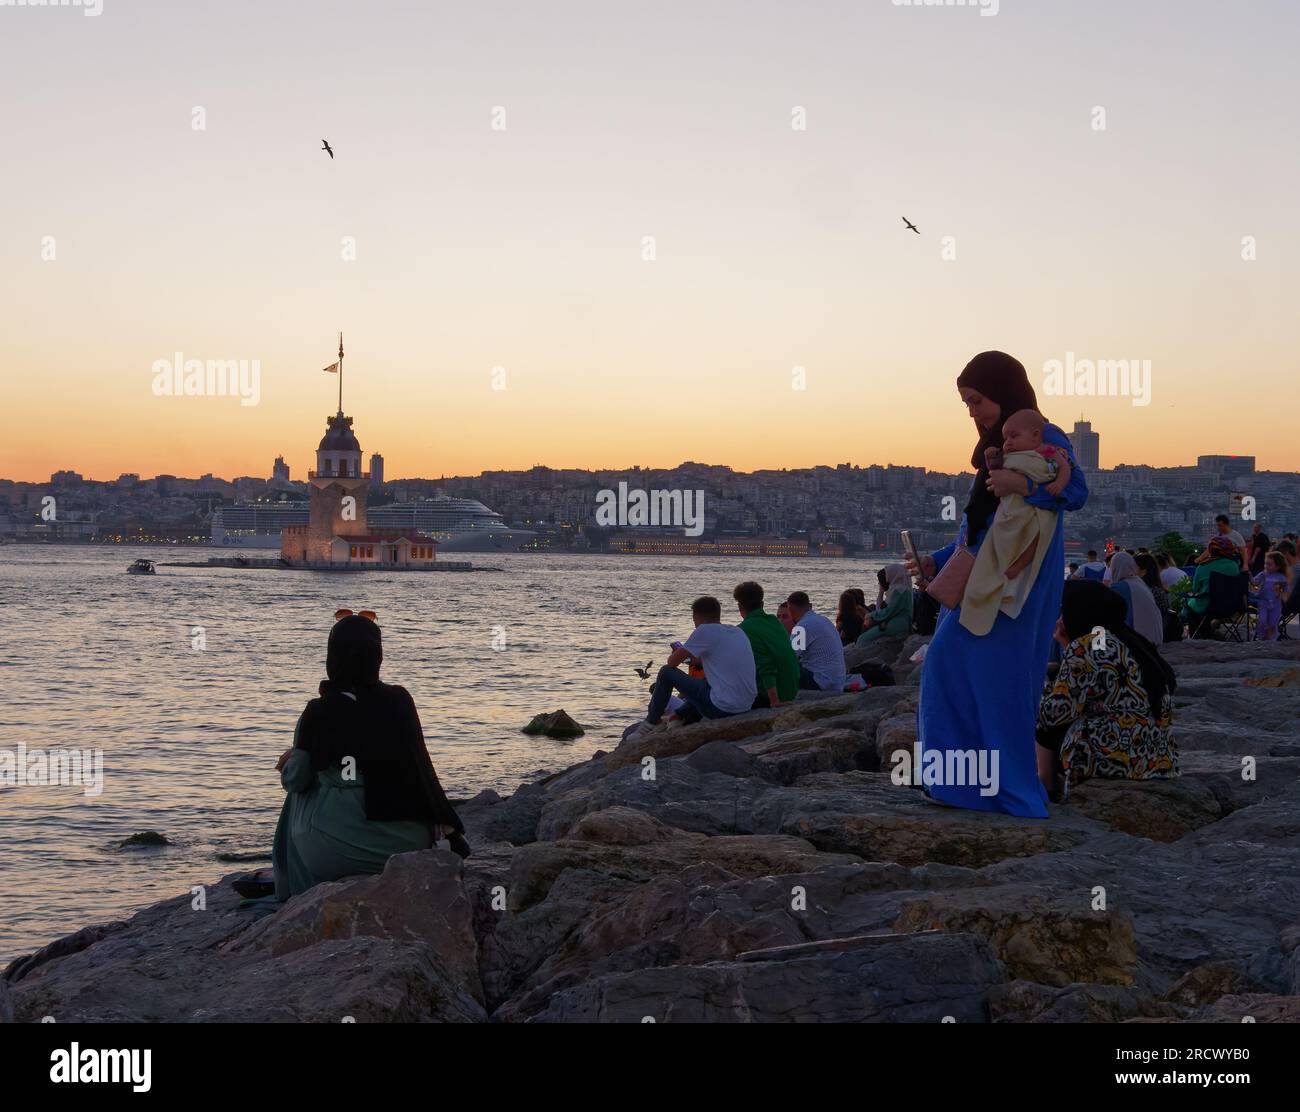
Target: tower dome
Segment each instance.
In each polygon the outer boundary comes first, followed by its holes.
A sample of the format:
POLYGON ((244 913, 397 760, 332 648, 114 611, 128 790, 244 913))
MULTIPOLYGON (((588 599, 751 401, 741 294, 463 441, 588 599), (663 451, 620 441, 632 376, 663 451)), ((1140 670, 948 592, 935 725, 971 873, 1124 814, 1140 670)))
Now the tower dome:
POLYGON ((361 447, 352 429, 353 418, 339 414, 327 419, 328 427, 318 446, 318 451, 335 452, 361 452, 361 447))
POLYGON ((328 428, 320 443, 316 453, 318 475, 357 478, 363 477, 361 447, 352 429, 353 419, 340 413, 328 418, 328 428))

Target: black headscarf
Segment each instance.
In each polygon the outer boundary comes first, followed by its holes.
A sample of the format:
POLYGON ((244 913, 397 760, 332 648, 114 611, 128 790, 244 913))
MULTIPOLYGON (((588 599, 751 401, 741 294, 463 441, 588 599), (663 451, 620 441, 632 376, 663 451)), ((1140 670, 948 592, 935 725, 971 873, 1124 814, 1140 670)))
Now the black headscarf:
POLYGON ((355 614, 335 623, 328 639, 326 669, 329 679, 320 683, 320 697, 309 702, 300 718, 295 745, 310 753, 314 770, 321 771, 352 757, 362 778, 367 819, 374 821, 412 820, 452 827, 458 835, 465 829, 443 791, 427 751, 416 707, 407 689, 379 682, 383 642, 378 624, 355 614))
POLYGON ((328 639, 326 665, 329 687, 340 690, 355 690, 360 687, 378 684, 380 667, 382 663, 382 634, 376 622, 358 615, 352 615, 337 621, 332 628, 328 639))
POLYGON ((1176 679, 1173 671, 1153 644, 1126 624, 1127 607, 1124 598, 1103 583, 1097 581, 1069 579, 1064 583, 1061 616, 1066 635, 1072 640, 1086 636, 1098 627, 1102 627, 1124 645, 1139 667, 1153 717, 1159 717, 1164 695, 1176 691, 1176 679))
POLYGON ((993 429, 984 430, 977 425, 979 439, 970 459, 977 472, 965 510, 967 521, 966 544, 972 544, 996 511, 999 501, 986 486, 989 474, 984 451, 989 447, 1001 448, 1003 444, 1002 425, 1013 413, 1023 409, 1038 410, 1036 396, 1023 365, 1010 355, 999 351, 988 351, 975 356, 959 375, 956 385, 974 390, 1000 406, 1001 414, 993 429))

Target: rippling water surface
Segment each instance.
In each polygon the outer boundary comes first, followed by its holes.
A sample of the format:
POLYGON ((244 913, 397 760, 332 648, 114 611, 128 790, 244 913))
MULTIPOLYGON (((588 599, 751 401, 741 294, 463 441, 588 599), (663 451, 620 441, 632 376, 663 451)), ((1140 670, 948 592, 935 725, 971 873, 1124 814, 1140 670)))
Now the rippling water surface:
POLYGON ((407 686, 417 702, 434 765, 453 799, 490 787, 505 793, 540 770, 557 770, 615 744, 624 726, 644 714, 647 687, 631 666, 665 659, 668 643, 690 633, 689 601, 698 594, 715 593, 731 613, 730 588, 745 577, 759 579, 773 598, 804 588, 818 609, 832 612, 840 589, 873 584, 875 564, 841 560, 715 559, 520 554, 470 556, 480 570, 467 573, 321 573, 160 567, 154 577, 127 576, 124 569, 136 557, 200 562, 207 554, 197 550, 10 546, 0 550, 0 749, 94 747, 104 750, 104 791, 94 798, 73 787, 0 787, 0 960, 236 870, 230 860, 269 863, 270 842, 283 795, 272 766, 291 741, 295 719, 323 676, 325 643, 336 607, 375 609, 385 636, 384 679, 407 686), (527 737, 518 731, 534 713, 564 707, 589 730, 570 743, 527 737), (156 849, 119 850, 123 837, 156 829, 175 845, 156 849), (506 650, 493 650, 494 627, 505 629, 506 650), (207 648, 192 649, 193 629, 202 626, 207 648))

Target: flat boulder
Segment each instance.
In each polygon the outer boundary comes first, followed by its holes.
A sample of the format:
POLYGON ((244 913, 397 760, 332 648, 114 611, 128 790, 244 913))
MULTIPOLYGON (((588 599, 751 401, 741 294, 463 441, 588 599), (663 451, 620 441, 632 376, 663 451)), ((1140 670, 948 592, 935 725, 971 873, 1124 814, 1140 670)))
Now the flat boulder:
POLYGON ((1171 779, 1129 780, 1093 778, 1070 789, 1068 807, 1115 830, 1161 842, 1174 842, 1192 831, 1224 818, 1226 811, 1210 786, 1201 781, 1184 777, 1171 779))
POLYGON ((928 862, 977 868, 1009 858, 1055 852, 1082 844, 1096 827, 1090 821, 1063 816, 1050 821, 1017 819, 1006 815, 946 807, 929 800, 920 790, 894 784, 884 772, 809 776, 788 789, 777 789, 758 798, 752 806, 755 829, 772 830, 802 838, 826 852, 851 853, 865 860, 892 862, 914 867, 928 862))

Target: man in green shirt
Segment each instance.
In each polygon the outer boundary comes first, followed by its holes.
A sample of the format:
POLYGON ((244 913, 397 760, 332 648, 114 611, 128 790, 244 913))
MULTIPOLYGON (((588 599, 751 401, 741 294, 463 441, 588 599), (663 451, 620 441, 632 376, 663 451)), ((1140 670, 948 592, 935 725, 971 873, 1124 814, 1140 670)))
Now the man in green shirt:
POLYGON ((799 687, 800 666, 789 635, 778 618, 763 611, 764 589, 756 582, 746 580, 732 591, 742 619, 738 626, 749 639, 755 660, 758 695, 754 707, 779 706, 794 700, 799 687))

